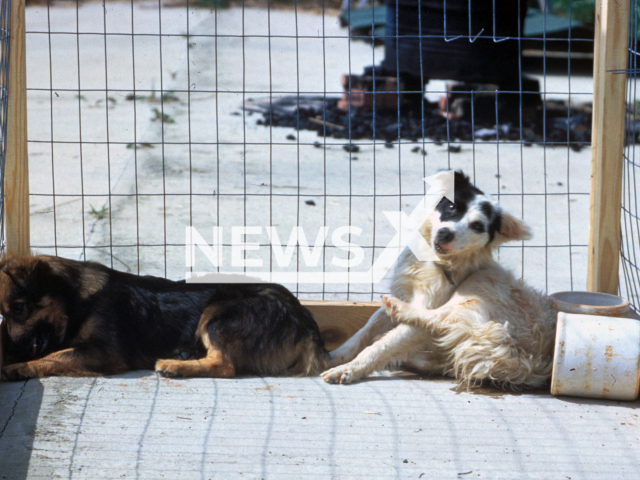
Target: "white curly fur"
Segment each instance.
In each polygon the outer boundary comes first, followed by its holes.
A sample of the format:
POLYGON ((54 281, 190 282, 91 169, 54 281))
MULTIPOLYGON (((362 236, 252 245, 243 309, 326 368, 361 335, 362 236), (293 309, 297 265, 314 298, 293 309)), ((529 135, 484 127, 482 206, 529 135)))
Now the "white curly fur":
MULTIPOLYGON (((529 229, 523 222, 502 210, 499 205, 482 194, 470 207, 464 218, 455 222, 456 240, 444 246, 446 251, 439 254, 441 265, 418 261, 409 250, 404 251, 395 269, 390 296, 383 297, 383 306, 369 320, 367 324, 341 347, 331 352, 330 369, 321 375, 328 383, 352 383, 376 371, 400 366, 426 373, 450 375, 458 379, 461 387, 469 388, 486 381, 505 388, 539 387, 550 378, 556 319, 556 313, 547 297, 516 278, 493 259, 493 250, 504 242, 531 238, 529 229), (467 226, 478 219, 481 202, 489 201, 502 218, 501 230, 492 240, 470 231, 467 226), (449 271, 454 285, 446 278, 445 269, 449 271)), ((437 229, 444 225, 436 210, 420 231, 434 246, 437 229)))

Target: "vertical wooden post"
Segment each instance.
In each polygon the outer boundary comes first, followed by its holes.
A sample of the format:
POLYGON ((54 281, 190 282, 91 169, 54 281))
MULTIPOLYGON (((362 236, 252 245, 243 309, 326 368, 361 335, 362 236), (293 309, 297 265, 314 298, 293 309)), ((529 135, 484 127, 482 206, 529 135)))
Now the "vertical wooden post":
POLYGON ((5 162, 4 193, 6 253, 10 255, 30 255, 29 204, 27 142, 26 75, 25 24, 25 0, 11 0, 10 51, 10 58, 8 92, 7 131, 7 144, 5 162))
POLYGON ((629 0, 598 0, 596 6, 595 40, 594 47, 594 77, 590 211, 587 290, 614 294, 618 294, 618 280, 621 225, 621 196, 624 138, 625 100, 626 75, 610 73, 611 70, 619 70, 627 68, 627 56, 629 9, 629 0))

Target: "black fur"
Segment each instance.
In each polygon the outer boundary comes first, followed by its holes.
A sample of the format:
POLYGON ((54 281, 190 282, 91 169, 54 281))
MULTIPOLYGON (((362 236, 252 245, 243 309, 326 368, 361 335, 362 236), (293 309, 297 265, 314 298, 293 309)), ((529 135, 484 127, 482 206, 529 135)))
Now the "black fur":
POLYGON ((442 221, 456 221, 462 219, 468 210, 469 204, 479 195, 483 195, 483 192, 470 183, 469 178, 460 171, 456 171, 454 175, 454 180, 455 184, 454 188, 455 204, 444 198, 439 202, 437 207, 442 221))
MULTIPOLYGON (((467 212, 471 203, 479 196, 484 195, 484 192, 473 185, 468 177, 460 171, 456 171, 454 175, 455 187, 454 186, 455 204, 444 198, 439 202, 437 208, 442 221, 457 221, 463 218, 467 212)), ((486 230, 489 235, 489 242, 493 241, 496 234, 500 232, 501 224, 501 214, 488 202, 481 202, 480 207, 488 222, 488 226, 486 230)), ((477 228, 477 233, 484 233, 484 229, 477 228)))
POLYGON ((116 271, 95 263, 74 261, 52 257, 34 257, 40 260, 12 259, 0 266, 0 277, 4 272, 12 280, 5 285, 0 308, 10 324, 23 325, 42 308, 43 302, 53 300, 64 309, 64 315, 35 322, 30 334, 13 341, 7 340, 7 360, 12 363, 33 360, 62 349, 73 348, 80 352, 95 353, 95 358, 116 359, 112 362, 96 360, 89 369, 97 374, 117 373, 124 364, 124 370, 152 369, 158 359, 169 358, 178 350, 191 351, 201 356, 205 353, 202 342, 196 339, 196 333, 204 308, 214 305, 217 309, 207 324, 207 332, 216 344, 229 347, 233 354, 237 373, 262 373, 256 366, 267 357, 277 354, 282 349, 291 349, 304 340, 311 340, 321 354, 325 353, 318 327, 310 313, 286 288, 275 284, 190 284, 149 276, 140 276, 116 271), (103 280, 97 290, 84 298, 82 293, 87 287, 87 273, 103 280), (64 322, 65 334, 61 339, 51 330, 57 322, 64 322), (18 315, 12 314, 12 307, 19 303, 25 303, 25 311, 18 315))
POLYGON ((502 224, 502 217, 500 212, 495 212, 495 216, 490 220, 488 232, 490 237, 489 243, 495 238, 495 234, 500 232, 502 224))
POLYGON ((493 214, 493 210, 494 210, 492 206, 489 202, 482 202, 480 205, 481 210, 488 220, 491 220, 493 214))

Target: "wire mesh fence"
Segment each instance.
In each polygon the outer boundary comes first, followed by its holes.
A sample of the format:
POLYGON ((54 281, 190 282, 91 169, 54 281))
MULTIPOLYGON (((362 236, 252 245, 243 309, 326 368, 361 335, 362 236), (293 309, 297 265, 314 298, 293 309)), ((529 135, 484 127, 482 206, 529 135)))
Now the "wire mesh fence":
MULTIPOLYGON (((161 2, 49 2, 26 7, 31 225, 34 251, 97 261, 128 271, 180 278, 192 270, 308 272, 313 259, 322 273, 367 271, 396 233, 384 211, 410 212, 428 189, 423 179, 443 168, 462 169, 484 190, 533 227, 534 239, 500 248, 501 260, 540 289, 550 291, 584 289, 586 274, 592 85, 590 73, 594 30, 573 1, 549 11, 524 2, 494 0, 479 8, 468 1, 390 0, 385 3, 358 5, 345 2, 341 11, 324 2, 267 3, 252 6, 219 2, 168 4, 161 2), (213 266, 203 251, 196 249, 193 263, 185 262, 187 227, 191 226, 210 244, 219 239, 220 265, 213 266), (310 246, 295 245, 287 262, 279 262, 268 226, 273 226, 283 244, 299 226, 310 246), (358 244, 361 264, 343 267, 349 256, 334 240, 358 244), (250 243, 233 266, 233 234, 250 243), (247 235, 234 233, 234 227, 247 227, 247 235)), ((286 285, 304 299, 375 300, 389 289, 385 282, 361 284, 292 281, 286 285)), ((625 227, 637 234, 633 150, 626 152, 625 227)), ((624 244, 626 285, 638 285, 633 238, 624 244)), ((630 88, 629 103, 635 105, 635 91, 630 88)))
POLYGON ((638 131, 640 116, 637 85, 638 77, 638 33, 640 26, 638 15, 638 1, 631 1, 629 37, 629 69, 625 72, 627 76, 627 109, 625 122, 626 140, 624 155, 621 236, 621 264, 620 287, 621 295, 628 298, 636 311, 640 311, 640 214, 638 192, 640 188, 640 164, 638 154, 638 131))

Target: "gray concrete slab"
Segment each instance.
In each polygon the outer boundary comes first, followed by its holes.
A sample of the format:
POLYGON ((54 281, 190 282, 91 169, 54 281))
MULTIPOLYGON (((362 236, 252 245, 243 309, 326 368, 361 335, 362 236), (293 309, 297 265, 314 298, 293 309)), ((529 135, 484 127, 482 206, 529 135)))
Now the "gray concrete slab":
POLYGON ((555 398, 543 392, 515 394, 483 389, 476 393, 456 393, 452 380, 381 376, 351 386, 327 385, 318 378, 267 378, 167 380, 142 371, 123 376, 106 378, 51 379, 0 384, 0 478, 12 480, 23 478, 125 478, 156 479, 261 478, 268 479, 301 478, 552 479, 637 479, 640 462, 640 402, 611 402, 570 398, 555 398))

